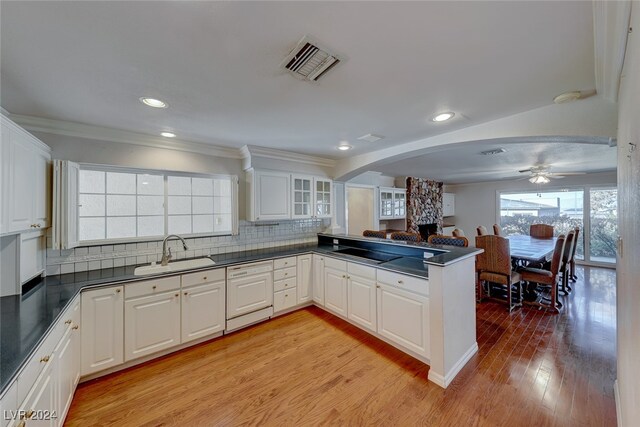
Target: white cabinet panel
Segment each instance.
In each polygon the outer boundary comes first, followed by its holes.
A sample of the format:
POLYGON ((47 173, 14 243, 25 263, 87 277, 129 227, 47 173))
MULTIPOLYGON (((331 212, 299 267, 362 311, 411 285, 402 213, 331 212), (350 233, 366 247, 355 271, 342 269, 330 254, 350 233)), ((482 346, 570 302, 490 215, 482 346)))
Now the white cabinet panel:
POLYGON ((21 234, 20 255, 20 281, 23 283, 42 273, 45 268, 46 244, 46 240, 45 236, 38 232, 26 233, 21 234))
POLYGON ((227 286, 227 319, 229 319, 248 313, 270 306, 273 302, 273 276, 272 272, 253 275, 246 277, 234 278, 228 279, 227 286))
POLYGON ((34 200, 36 196, 35 176, 33 169, 32 161, 34 157, 33 151, 29 145, 22 142, 18 139, 18 135, 14 135, 10 140, 9 155, 9 174, 8 179, 9 191, 8 210, 9 232, 16 231, 26 230, 33 227, 34 221, 33 211, 34 207, 34 200))
POLYGON ((86 291, 82 293, 81 314, 81 341, 82 345, 81 358, 81 372, 83 376, 124 363, 123 351, 124 339, 124 311, 123 286, 86 291))
POLYGON ((311 302, 313 289, 312 290, 313 276, 313 267, 312 254, 298 256, 297 261, 297 303, 300 304, 311 302))
POLYGON ((253 206, 251 220, 257 221, 283 219, 287 219, 291 218, 290 197, 291 180, 289 174, 279 172, 263 171, 255 171, 253 178, 253 182, 251 186, 251 190, 253 198, 253 206))
POLYGON ((12 413, 9 411, 17 411, 18 407, 17 392, 17 382, 10 385, 4 395, 0 400, 0 427, 5 427, 9 424, 12 413))
POLYGON ((313 216, 317 218, 332 218, 333 202, 333 181, 328 179, 315 177, 313 185, 314 189, 314 201, 313 216))
POLYGON ((34 194, 35 196, 33 200, 34 204, 33 213, 34 224, 38 226, 37 228, 45 228, 50 226, 51 198, 51 173, 50 158, 42 153, 36 152, 33 158, 34 163, 33 168, 35 189, 34 194))
POLYGON ((74 348, 72 329, 69 327, 55 351, 56 363, 56 390, 57 404, 56 408, 59 419, 64 419, 71 404, 75 389, 75 368, 73 363, 77 361, 73 354, 74 348))
POLYGON ((187 342, 225 330, 225 308, 226 304, 225 299, 226 284, 225 280, 220 280, 215 282, 191 287, 183 290, 182 305, 182 331, 181 338, 183 343, 187 342))
POLYGON ((314 302, 321 306, 324 306, 324 296, 325 292, 324 279, 324 256, 313 254, 312 258, 313 262, 313 284, 312 297, 314 302))
POLYGON ((181 338, 180 323, 181 319, 180 294, 178 290, 156 295, 152 295, 138 298, 128 299, 124 302, 125 328, 124 354, 126 361, 154 353, 180 344, 181 338))
POLYGON ((375 280, 367 278, 352 275, 348 275, 348 318, 357 324, 373 332, 376 332, 376 284, 375 280))
POLYGON ((38 414, 38 418, 33 417, 26 420, 26 424, 30 427, 57 427, 59 421, 57 417, 46 417, 47 414, 51 415, 52 411, 56 411, 56 389, 57 385, 56 370, 56 358, 54 354, 46 365, 32 390, 26 399, 21 409, 34 414, 38 414))
POLYGON ((401 189, 381 187, 379 190, 379 219, 401 219, 406 217, 406 189, 401 189))
POLYGON ((296 287, 292 289, 288 289, 277 292, 274 293, 273 309, 275 313, 291 308, 297 305, 297 292, 296 287))
POLYGON ((325 301, 325 307, 334 312, 345 317, 347 316, 347 278, 346 271, 325 266, 324 273, 325 301))
POLYGON ((429 298, 384 285, 378 285, 377 308, 378 333, 395 343, 416 353, 421 356, 430 357, 429 336, 429 298))

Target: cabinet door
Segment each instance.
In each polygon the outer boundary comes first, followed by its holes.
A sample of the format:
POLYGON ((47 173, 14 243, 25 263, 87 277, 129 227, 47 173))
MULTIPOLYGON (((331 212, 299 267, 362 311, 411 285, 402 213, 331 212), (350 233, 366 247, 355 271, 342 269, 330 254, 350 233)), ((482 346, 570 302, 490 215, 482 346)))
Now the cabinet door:
POLYGON ((312 256, 310 255, 302 255, 297 257, 297 262, 296 266, 297 270, 296 277, 297 275, 297 303, 300 304, 310 302, 312 299, 313 285, 313 279, 312 256))
POLYGON ((76 361, 74 355, 74 334, 69 326, 54 354, 56 357, 56 367, 57 371, 56 378, 56 389, 57 415, 59 420, 63 421, 71 404, 75 389, 75 368, 73 364, 76 361))
POLYGON ((325 298, 325 307, 330 310, 336 313, 346 317, 347 315, 347 276, 345 271, 341 271, 330 267, 325 267, 324 272, 325 298))
POLYGON ((348 313, 347 317, 354 322, 371 331, 376 332, 376 284, 375 280, 349 275, 348 278, 348 313))
POLYGON ((3 396, 0 400, 0 427, 6 427, 10 422, 15 413, 9 411, 18 411, 17 381, 14 381, 8 388, 3 396))
POLYGON ((272 272, 253 275, 249 277, 229 279, 227 283, 227 319, 229 319, 261 309, 272 305, 273 301, 273 276, 272 272))
POLYGON ((0 201, 0 234, 9 233, 9 193, 10 195, 9 186, 10 182, 9 175, 11 164, 11 139, 13 136, 11 129, 5 122, 5 118, 1 115, 2 124, 0 127, 0 197, 3 197, 0 201))
POLYGON ((314 178, 314 201, 313 216, 317 218, 332 218, 332 180, 320 178, 314 178))
POLYGON ((406 194, 405 190, 394 190, 394 218, 406 218, 406 194))
POLYGON ((312 192, 313 178, 311 177, 292 175, 291 179, 292 181, 292 218, 311 218, 314 214, 312 211, 312 198, 313 194, 312 192))
POLYGON ((214 282, 183 289, 182 306, 182 332, 181 337, 182 343, 188 342, 221 331, 225 330, 225 280, 214 282))
POLYGON ((51 173, 50 169, 49 158, 42 153, 35 152, 33 158, 34 162, 33 166, 34 182, 35 186, 33 190, 33 200, 34 204, 33 213, 33 222, 37 228, 47 228, 50 224, 50 197, 51 173))
POLYGON ((20 249, 20 281, 23 283, 42 273, 45 269, 46 237, 38 232, 34 233, 24 233, 20 235, 21 240, 20 249))
POLYGON ((290 200, 291 196, 290 187, 290 175, 276 172, 258 171, 255 174, 255 199, 256 209, 255 220, 263 220, 286 219, 291 218, 290 200))
POLYGON ((388 219, 393 218, 393 213, 394 209, 393 202, 394 198, 393 194, 393 190, 380 189, 380 219, 388 219))
POLYGON ((312 297, 314 302, 320 306, 324 306, 324 296, 325 292, 324 279, 324 257, 319 255, 314 254, 312 258, 313 258, 313 286, 312 297))
POLYGON ((383 285, 378 285, 377 306, 377 327, 378 333, 393 342, 424 357, 430 357, 429 336, 429 298, 383 285))
POLYGON ((124 325, 124 314, 123 287, 119 286, 82 292, 81 313, 81 322, 82 326, 81 333, 81 375, 86 375, 106 369, 123 363, 124 325))
POLYGON ((177 290, 160 294, 141 297, 126 300, 124 304, 125 328, 124 353, 125 361, 131 360, 154 353, 158 351, 179 345, 181 340, 180 320, 181 320, 180 294, 177 290))
POLYGON ((9 197, 7 201, 8 205, 8 227, 10 232, 32 229, 34 224, 33 220, 34 200, 37 196, 35 192, 35 184, 36 174, 34 174, 33 166, 34 153, 28 142, 22 141, 24 137, 16 132, 12 132, 12 136, 9 141, 9 166, 8 183, 9 197))
POLYGON ((30 427, 57 427, 59 421, 57 412, 54 417, 53 412, 57 410, 56 393, 57 382, 56 373, 56 355, 54 353, 49 362, 47 362, 34 387, 25 400, 23 408, 27 413, 26 425, 30 427))

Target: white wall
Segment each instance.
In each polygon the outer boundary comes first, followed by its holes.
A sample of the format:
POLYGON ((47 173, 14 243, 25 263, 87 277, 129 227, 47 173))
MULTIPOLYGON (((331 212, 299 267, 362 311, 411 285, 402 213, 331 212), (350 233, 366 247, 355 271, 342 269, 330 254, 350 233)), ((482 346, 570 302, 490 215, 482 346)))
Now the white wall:
POLYGON ((387 176, 381 174, 381 173, 372 171, 368 171, 353 178, 346 182, 348 184, 369 185, 376 186, 389 187, 393 187, 395 182, 395 177, 387 176))
POLYGON ((497 191, 535 191, 541 188, 545 190, 561 189, 587 185, 610 185, 615 186, 617 181, 615 172, 604 173, 590 174, 568 177, 540 187, 525 180, 497 181, 468 184, 450 185, 445 185, 445 192, 455 193, 455 216, 451 219, 457 228, 461 228, 469 238, 470 244, 473 246, 476 226, 483 225, 489 229, 497 221, 498 211, 497 191))

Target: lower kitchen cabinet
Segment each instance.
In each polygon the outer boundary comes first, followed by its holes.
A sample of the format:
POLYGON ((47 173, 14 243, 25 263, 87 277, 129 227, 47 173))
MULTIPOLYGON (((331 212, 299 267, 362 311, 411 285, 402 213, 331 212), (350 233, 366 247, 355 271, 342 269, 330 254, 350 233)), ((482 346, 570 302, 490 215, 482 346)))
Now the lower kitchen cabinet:
POLYGON ((60 420, 64 420, 69 409, 80 377, 80 337, 79 333, 80 313, 80 302, 79 300, 71 307, 69 319, 64 319, 64 322, 68 327, 61 340, 54 352, 56 359, 55 365, 57 370, 56 377, 56 405, 57 415, 60 420))
POLYGON ((347 286, 347 281, 346 262, 337 260, 330 258, 325 258, 324 279, 324 289, 325 293, 324 298, 325 306, 328 310, 345 317, 347 316, 347 297, 348 293, 347 286))
POLYGON ((312 299, 313 285, 313 263, 311 254, 297 256, 297 304, 309 303, 312 299))
POLYGON ((379 284, 377 290, 377 330, 380 335, 401 346, 421 356, 430 357, 429 331, 429 298, 390 286, 379 284))
POLYGON ((181 342, 185 343, 225 330, 225 309, 226 304, 225 293, 226 283, 224 279, 224 270, 223 271, 222 280, 217 281, 187 288, 183 288, 182 305, 182 321, 181 342))
POLYGON ((348 303, 347 318, 360 326, 373 332, 376 332, 377 317, 376 312, 376 292, 375 269, 367 267, 353 265, 349 262, 349 269, 352 265, 362 269, 371 269, 367 277, 358 276, 349 271, 347 277, 348 281, 347 285, 348 291, 348 295, 347 299, 348 303))
POLYGON ((312 294, 313 302, 320 306, 324 306, 324 296, 325 292, 324 285, 324 256, 315 254, 312 255, 313 269, 312 294))
POLYGON ((81 372, 83 376, 116 366, 124 362, 123 346, 124 340, 124 329, 123 325, 124 311, 123 286, 117 286, 86 291, 82 293, 81 304, 82 319, 81 340, 81 372))
MULTIPOLYGON (((57 380, 56 375, 57 369, 55 352, 47 362, 36 383, 20 409, 25 411, 24 426, 33 427, 57 427, 61 421, 58 418, 59 414, 56 411, 56 392, 57 380)), ((19 422, 15 424, 20 426, 19 422)))
POLYGON ((291 289, 287 289, 280 291, 274 293, 274 298, 273 305, 274 313, 289 309, 297 305, 298 301, 297 290, 295 287, 291 289))
POLYGON ((163 293, 127 299, 124 304, 124 322, 125 326, 124 353, 124 360, 128 361, 179 345, 181 341, 181 301, 179 289, 163 293))

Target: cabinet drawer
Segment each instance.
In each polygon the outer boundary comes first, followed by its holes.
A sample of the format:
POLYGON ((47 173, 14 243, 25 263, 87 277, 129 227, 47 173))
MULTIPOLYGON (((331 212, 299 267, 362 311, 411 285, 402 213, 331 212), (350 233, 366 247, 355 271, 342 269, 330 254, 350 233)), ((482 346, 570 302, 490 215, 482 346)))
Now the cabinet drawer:
POLYGON ((218 268, 218 269, 202 271, 194 273, 185 274, 181 276, 182 280, 182 287, 188 287, 208 283, 225 280, 225 268, 218 268))
POLYGON ((14 411, 18 409, 17 390, 17 383, 15 382, 11 384, 4 395, 0 400, 0 427, 6 427, 10 422, 9 416, 9 411, 14 411))
POLYGON ((349 274, 356 276, 373 280, 377 279, 376 278, 376 269, 372 267, 362 265, 349 262, 347 266, 347 270, 349 274))
POLYGON ((279 280, 288 279, 296 276, 296 267, 294 266, 295 267, 290 267, 274 271, 274 280, 279 280))
POLYGON ((377 272, 377 281, 380 283, 396 287, 427 296, 429 295, 429 285, 428 280, 400 274, 380 269, 377 272))
POLYGON ((326 256, 328 257, 324 257, 325 268, 326 267, 327 267, 342 271, 346 271, 347 269, 347 262, 342 260, 340 260, 333 258, 326 256))
POLYGON ((278 269, 285 268, 293 266, 296 266, 296 257, 286 257, 288 258, 275 259, 274 262, 274 269, 278 269))
POLYGON ((297 279, 298 278, 294 277, 293 278, 289 278, 281 280, 275 281, 274 282, 274 292, 276 292, 288 289, 296 288, 297 286, 297 279))
POLYGON ((18 377, 18 401, 20 405, 23 402, 29 392, 35 384, 38 377, 47 365, 54 362, 53 351, 62 337, 66 328, 64 321, 65 317, 61 317, 48 336, 35 351, 18 377))
POLYGON ((154 294, 175 290, 180 288, 180 276, 173 276, 175 277, 162 278, 125 285, 125 299, 154 294))
POLYGON ((294 289, 285 290, 274 293, 274 297, 273 306, 274 312, 285 310, 295 306, 297 303, 297 291, 294 287, 294 289))

